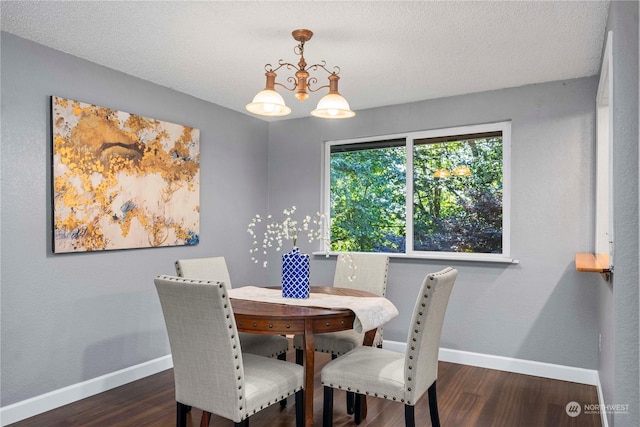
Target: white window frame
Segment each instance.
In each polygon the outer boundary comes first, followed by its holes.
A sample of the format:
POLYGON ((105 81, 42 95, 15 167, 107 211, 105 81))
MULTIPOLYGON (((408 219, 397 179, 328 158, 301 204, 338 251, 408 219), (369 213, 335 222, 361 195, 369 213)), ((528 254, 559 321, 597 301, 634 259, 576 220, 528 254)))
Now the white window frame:
POLYGON ((613 78, 613 63, 612 52, 613 32, 610 31, 607 35, 596 100, 597 135, 596 148, 596 187, 595 210, 596 216, 594 233, 595 237, 595 244, 594 253, 598 259, 603 259, 601 255, 608 255, 607 266, 612 271, 614 259, 613 224, 613 181, 612 177, 613 165, 612 147, 613 135, 613 78))
MULTIPOLYGON (((401 138, 406 139, 406 231, 405 253, 384 253, 389 256, 396 258, 412 258, 506 263, 519 263, 511 257, 511 168, 511 122, 506 120, 501 122, 463 126, 362 138, 343 140, 326 141, 323 159, 322 202, 323 212, 330 214, 330 190, 331 178, 330 171, 331 147, 335 145, 362 143, 401 138), (502 254, 448 252, 424 251, 417 251, 413 249, 413 179, 408 177, 413 177, 413 151, 414 141, 419 139, 489 132, 502 131, 503 200, 502 217, 502 254)), ((329 237, 328 241, 324 243, 322 254, 336 255, 340 253, 330 251, 330 222, 326 226, 325 235, 329 237)))

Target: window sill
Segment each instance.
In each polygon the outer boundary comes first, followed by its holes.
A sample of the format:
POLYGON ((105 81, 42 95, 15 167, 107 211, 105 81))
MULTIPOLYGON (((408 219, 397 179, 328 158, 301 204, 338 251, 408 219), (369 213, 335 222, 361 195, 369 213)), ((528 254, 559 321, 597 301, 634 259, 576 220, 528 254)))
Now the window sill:
MULTIPOLYGON (((443 260, 459 262, 481 262, 490 263, 513 264, 519 264, 519 260, 504 256, 489 254, 475 254, 457 253, 453 254, 435 253, 413 253, 409 254, 405 253, 383 253, 391 258, 408 259, 439 260, 443 260)), ((336 256, 344 252, 313 252, 314 256, 336 256)))

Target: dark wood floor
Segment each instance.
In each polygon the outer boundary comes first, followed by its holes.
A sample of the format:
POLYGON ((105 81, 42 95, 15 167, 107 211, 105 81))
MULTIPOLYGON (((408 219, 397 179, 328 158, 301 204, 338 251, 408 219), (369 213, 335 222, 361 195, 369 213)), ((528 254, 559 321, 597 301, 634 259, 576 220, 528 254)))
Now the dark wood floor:
MULTIPOLYGON (((518 427, 601 426, 600 416, 596 414, 581 414, 574 418, 568 416, 565 409, 568 403, 574 401, 581 405, 598 403, 596 387, 449 363, 439 362, 438 401, 442 426, 450 427, 493 426, 518 427)), ((46 427, 65 426, 102 427, 106 426, 129 427, 157 426, 168 427, 175 425, 175 404, 172 369, 157 374, 11 425, 13 427, 46 427)), ((381 399, 368 398, 368 416, 359 426, 385 426, 394 427, 403 425, 404 409, 402 404, 381 399)), ((249 418, 251 427, 289 427, 295 425, 293 397, 289 397, 289 405, 283 411, 277 404, 249 418)), ((330 360, 327 355, 316 352, 315 425, 322 426, 322 390, 319 384, 319 369, 330 360)), ((344 392, 336 391, 334 397, 334 426, 356 426, 346 414, 344 392)), ((431 426, 426 395, 416 405, 416 427, 431 426)), ((189 416, 189 425, 195 427, 200 423, 201 411, 194 409, 189 416)), ((233 426, 232 422, 213 416, 209 426, 233 426)), ((294 354, 288 354, 288 360, 294 360, 294 354)))

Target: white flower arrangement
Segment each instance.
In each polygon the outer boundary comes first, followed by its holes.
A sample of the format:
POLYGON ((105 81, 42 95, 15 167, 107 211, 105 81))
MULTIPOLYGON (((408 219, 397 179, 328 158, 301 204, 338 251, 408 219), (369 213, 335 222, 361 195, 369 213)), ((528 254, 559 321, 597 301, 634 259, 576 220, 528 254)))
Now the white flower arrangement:
POLYGON ((295 217, 296 207, 293 206, 289 209, 283 209, 283 218, 277 222, 271 215, 264 217, 257 215, 249 223, 247 231, 253 239, 253 248, 249 251, 252 255, 251 260, 258 264, 258 252, 262 252, 264 258, 263 267, 267 266, 266 256, 269 249, 273 248, 277 251, 281 250, 286 241, 292 241, 292 247, 296 247, 297 242, 299 237, 306 236, 309 242, 316 240, 320 240, 324 242, 329 241, 325 234, 328 233, 328 227, 325 227, 328 215, 317 212, 314 216, 306 215, 300 223, 295 217), (261 242, 255 229, 261 225, 265 228, 261 242))

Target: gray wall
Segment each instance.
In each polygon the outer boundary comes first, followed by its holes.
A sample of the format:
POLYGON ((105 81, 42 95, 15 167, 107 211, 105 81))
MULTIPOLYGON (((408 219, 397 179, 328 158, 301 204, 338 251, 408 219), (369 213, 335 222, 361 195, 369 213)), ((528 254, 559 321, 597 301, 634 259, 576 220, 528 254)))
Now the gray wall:
POLYGON ((638 261, 639 246, 638 183, 639 176, 638 123, 639 118, 638 101, 638 63, 639 59, 638 2, 611 2, 606 32, 613 31, 613 99, 612 103, 613 117, 613 151, 614 243, 614 272, 611 286, 600 288, 600 325, 605 346, 601 355, 599 370, 606 404, 629 405, 629 413, 609 413, 607 418, 617 426, 640 426, 639 357, 639 297, 638 288, 639 280, 638 261))
MULTIPOLYGON (((328 123, 314 118, 290 120, 271 123, 269 137, 269 201, 272 213, 295 203, 302 212, 317 212, 320 208, 321 164, 323 141, 490 122, 512 120, 512 255, 521 262, 516 265, 462 262, 448 262, 461 272, 453 291, 442 335, 441 347, 592 369, 598 366, 598 332, 597 307, 599 276, 575 271, 574 253, 591 251, 593 244, 594 153, 595 105, 597 78, 592 77, 460 96, 362 111, 353 119, 328 123)), ((445 266, 441 261, 391 259, 387 296, 399 307, 400 316, 385 326, 385 339, 404 342, 415 295, 424 276, 445 266)), ((335 262, 321 256, 313 259, 312 282, 330 283, 335 262)), ((271 268, 270 279, 276 281, 278 272, 271 268)), ((318 247, 306 246, 307 251, 318 247)))
POLYGON ((265 271, 247 269, 250 244, 246 231, 248 220, 266 207, 267 144, 268 124, 203 101, 44 47, 3 32, 1 38, 2 181, 1 186, 1 292, 1 385, 3 406, 169 354, 165 329, 153 282, 156 274, 174 274, 173 261, 178 258, 225 254, 231 274, 236 283, 264 282, 265 271), (49 105, 52 94, 198 128, 201 134, 201 241, 197 246, 58 255, 51 254, 50 154, 49 105))

